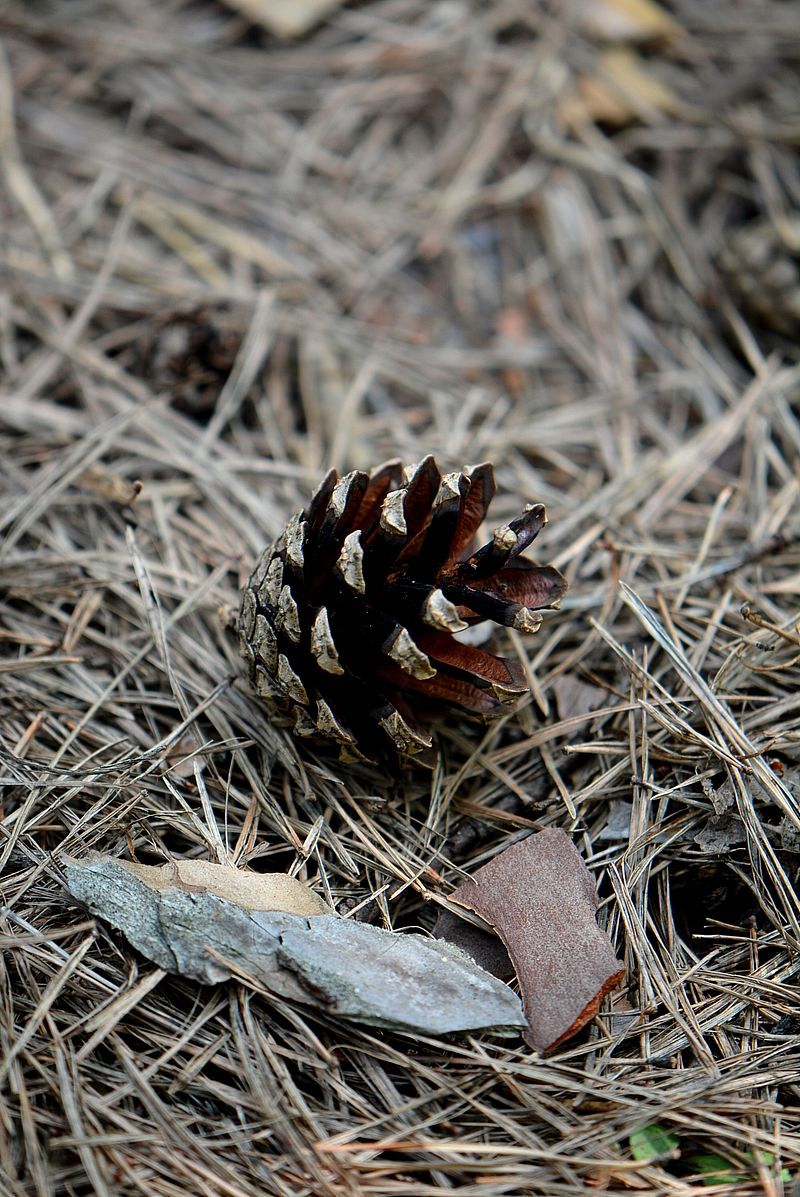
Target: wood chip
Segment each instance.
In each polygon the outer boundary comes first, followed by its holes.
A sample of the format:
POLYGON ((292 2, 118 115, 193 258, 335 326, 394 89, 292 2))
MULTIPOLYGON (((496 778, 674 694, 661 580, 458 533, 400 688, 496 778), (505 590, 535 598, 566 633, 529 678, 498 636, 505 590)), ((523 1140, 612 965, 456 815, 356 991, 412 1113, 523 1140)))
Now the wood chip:
POLYGON ((579 1031, 595 1014, 604 995, 619 984, 625 972, 606 934, 599 929, 595 917, 597 902, 594 881, 569 837, 559 829, 545 829, 506 849, 455 890, 450 899, 481 917, 497 932, 506 947, 520 983, 524 1009, 530 1028, 524 1037, 537 1050, 550 1051, 579 1031))

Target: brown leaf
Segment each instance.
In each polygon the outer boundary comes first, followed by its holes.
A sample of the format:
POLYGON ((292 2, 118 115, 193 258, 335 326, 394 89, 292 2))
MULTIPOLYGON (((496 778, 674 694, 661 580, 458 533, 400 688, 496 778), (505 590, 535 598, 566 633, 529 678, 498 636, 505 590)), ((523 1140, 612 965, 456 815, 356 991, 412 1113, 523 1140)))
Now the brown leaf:
MULTIPOLYGON (((497 932, 506 947, 519 980, 524 1009, 530 1028, 524 1037, 536 1050, 550 1051, 577 1032, 594 1016, 604 995, 621 982, 624 970, 607 935, 598 928, 595 917, 597 902, 594 881, 569 837, 559 829, 546 829, 506 849, 455 890, 450 899, 481 917, 497 932)), ((477 960, 483 964, 486 958, 483 954, 477 960)), ((458 941, 469 949, 462 936, 458 941)), ((450 939, 445 926, 443 937, 450 939)))
POLYGON ((235 903, 245 909, 256 911, 280 911, 304 916, 332 914, 331 908, 310 888, 298 880, 282 873, 259 873, 209 861, 184 859, 159 866, 151 866, 129 861, 116 861, 117 865, 128 870, 151 888, 161 892, 174 888, 190 893, 200 894, 208 893, 235 903))
POLYGON ((90 491, 113 503, 123 507, 131 505, 142 491, 142 483, 138 481, 130 482, 118 475, 101 464, 96 463, 87 467, 75 480, 76 485, 82 489, 90 491))
POLYGON ((603 52, 599 57, 595 73, 579 76, 576 89, 564 95, 558 106, 559 115, 570 127, 577 128, 589 121, 624 127, 635 121, 654 123, 663 114, 674 113, 680 104, 678 97, 641 57, 626 47, 614 47, 603 52))

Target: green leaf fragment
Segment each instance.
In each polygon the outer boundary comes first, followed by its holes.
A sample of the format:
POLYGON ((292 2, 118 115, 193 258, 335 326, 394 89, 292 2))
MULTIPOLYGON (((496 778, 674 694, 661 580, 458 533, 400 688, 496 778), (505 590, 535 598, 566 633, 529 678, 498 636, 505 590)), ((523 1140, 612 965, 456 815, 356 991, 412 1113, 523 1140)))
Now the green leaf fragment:
MULTIPOLYGON (((687 1162, 701 1177, 702 1183, 706 1186, 737 1183, 746 1183, 750 1178, 738 1170, 733 1163, 716 1153, 701 1153, 690 1156, 687 1162)), ((768 1166, 773 1165, 775 1157, 772 1152, 764 1151, 760 1153, 760 1161, 768 1166)), ((780 1181, 787 1182, 791 1180, 791 1174, 788 1168, 782 1168, 780 1172, 780 1181)), ((744 1157, 755 1166, 757 1161, 754 1153, 747 1152, 744 1157)))
POLYGON ((743 1182, 747 1179, 739 1173, 734 1171, 731 1162, 715 1153, 705 1153, 691 1156, 688 1162, 693 1169, 701 1175, 702 1183, 707 1186, 737 1182, 743 1182))
POLYGON ((629 1138, 629 1144, 632 1157, 637 1160, 650 1160, 670 1156, 677 1151, 679 1144, 678 1137, 669 1132, 661 1124, 655 1123, 640 1128, 632 1133, 629 1138))

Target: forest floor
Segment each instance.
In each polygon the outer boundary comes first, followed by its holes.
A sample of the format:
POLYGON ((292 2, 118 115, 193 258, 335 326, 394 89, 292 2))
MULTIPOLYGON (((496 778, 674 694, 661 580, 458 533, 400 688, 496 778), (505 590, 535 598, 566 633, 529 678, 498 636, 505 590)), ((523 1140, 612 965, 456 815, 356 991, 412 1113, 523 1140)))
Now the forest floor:
POLYGON ((0 945, 0 1194, 4 1197, 265 1197, 389 1197, 617 1194, 782 1194, 800 1190, 800 895, 800 631, 800 352, 799 30, 795 6, 781 1, 645 4, 384 0, 336 8, 302 37, 284 42, 213 0, 12 0, 0 10, 0 220, 0 945), (339 763, 276 725, 245 685, 229 615, 255 558, 333 464, 342 471, 431 454, 444 469, 489 460, 497 467, 496 525, 543 500, 550 518, 536 549, 569 577, 569 595, 535 636, 501 635, 530 677, 530 700, 489 726, 452 719, 437 730, 438 766, 395 775, 339 763), (159 971, 64 892, 62 858, 95 849, 151 862, 189 856, 291 872, 380 927, 431 929, 439 899, 503 847, 544 826, 568 831, 598 883, 601 919, 626 966, 626 981, 579 1036, 544 1058, 506 1032, 425 1038, 356 1027, 239 984, 206 988, 159 971))

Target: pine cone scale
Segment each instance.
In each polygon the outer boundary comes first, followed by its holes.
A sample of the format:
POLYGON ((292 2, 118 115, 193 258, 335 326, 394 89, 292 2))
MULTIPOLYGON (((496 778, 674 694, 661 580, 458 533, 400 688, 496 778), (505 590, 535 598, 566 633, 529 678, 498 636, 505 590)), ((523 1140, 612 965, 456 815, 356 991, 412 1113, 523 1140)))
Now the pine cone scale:
POLYGON ((489 463, 484 463, 473 468, 470 474, 470 486, 462 504, 459 521, 452 540, 450 555, 451 563, 460 560, 462 554, 468 550, 487 515, 490 504, 496 492, 493 468, 489 463))
POLYGON ((390 493, 396 490, 402 481, 402 467, 400 462, 395 461, 388 463, 373 474, 368 482, 368 489, 357 514, 357 524, 361 527, 366 529, 374 526, 390 493))
POLYGON ((433 629, 446 631, 452 634, 467 629, 469 625, 461 616, 457 605, 447 598, 442 589, 434 588, 429 590, 421 606, 421 614, 422 622, 433 629))
POLYGON ((427 457, 415 468, 408 472, 408 477, 403 504, 407 541, 401 548, 397 558, 398 565, 414 559, 418 556, 425 537, 431 510, 441 483, 441 476, 433 457, 427 457))
POLYGON ((342 676, 344 672, 332 633, 327 608, 321 607, 317 611, 312 625, 310 639, 310 649, 320 669, 333 675, 342 676))
MULTIPOLYGON (((399 668, 383 664, 379 669, 379 676, 390 686, 414 696, 417 700, 430 708, 436 704, 445 703, 458 707, 471 714, 488 715, 495 713, 500 709, 500 701, 489 686, 482 687, 457 671, 439 668, 434 682, 420 680, 404 674, 399 668)), ((519 698, 519 691, 514 697, 519 698)))
POLYGON ((426 632, 417 635, 416 642, 434 664, 475 684, 485 683, 490 687, 496 684, 524 691, 525 687, 524 678, 516 662, 497 657, 477 646, 463 643, 444 633, 426 632))

